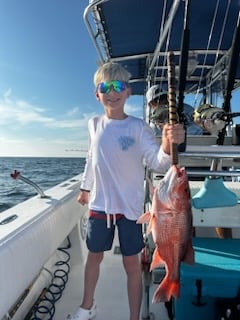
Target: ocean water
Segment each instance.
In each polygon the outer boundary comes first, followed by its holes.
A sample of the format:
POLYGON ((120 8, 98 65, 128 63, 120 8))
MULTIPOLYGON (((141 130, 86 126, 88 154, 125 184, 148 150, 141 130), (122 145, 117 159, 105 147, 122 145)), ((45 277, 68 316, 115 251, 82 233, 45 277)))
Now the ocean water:
POLYGON ((57 158, 35 157, 0 157, 0 212, 1 212, 37 194, 36 190, 31 186, 18 179, 14 180, 10 175, 15 170, 19 171, 23 177, 25 177, 37 184, 44 191, 70 178, 83 172, 85 163, 85 158, 57 158))

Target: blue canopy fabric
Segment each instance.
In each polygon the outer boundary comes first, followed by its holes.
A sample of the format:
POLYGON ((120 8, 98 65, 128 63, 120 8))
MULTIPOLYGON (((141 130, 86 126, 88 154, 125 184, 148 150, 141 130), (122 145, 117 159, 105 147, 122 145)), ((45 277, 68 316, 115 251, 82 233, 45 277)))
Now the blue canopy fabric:
MULTIPOLYGON (((185 7, 185 1, 180 1, 171 25, 169 37, 165 38, 159 52, 158 58, 153 70, 154 74, 152 79, 148 73, 148 69, 155 50, 160 38, 161 28, 161 24, 166 22, 173 4, 175 0, 108 0, 97 5, 97 10, 103 32, 104 45, 107 50, 107 60, 117 61, 123 64, 132 75, 132 88, 133 94, 143 94, 146 87, 146 81, 154 79, 155 83, 160 83, 167 88, 166 51, 172 51, 176 53, 176 68, 179 68, 181 42, 184 25, 185 7)), ((209 0, 205 1, 197 0, 189 0, 189 30, 190 34, 189 49, 189 56, 193 57, 192 61, 195 62, 195 67, 192 72, 187 78, 186 90, 193 91, 197 89, 202 88, 206 85, 206 78, 210 71, 216 68, 217 62, 222 61, 218 68, 219 69, 228 68, 229 54, 227 60, 223 58, 230 49, 232 45, 233 38, 238 21, 240 6, 240 2, 236 0, 209 0), (200 77, 202 82, 199 85, 200 77)), ((239 63, 236 66, 235 87, 239 86, 238 82, 240 78, 240 68, 239 63)), ((222 90, 217 82, 213 90, 222 90)))

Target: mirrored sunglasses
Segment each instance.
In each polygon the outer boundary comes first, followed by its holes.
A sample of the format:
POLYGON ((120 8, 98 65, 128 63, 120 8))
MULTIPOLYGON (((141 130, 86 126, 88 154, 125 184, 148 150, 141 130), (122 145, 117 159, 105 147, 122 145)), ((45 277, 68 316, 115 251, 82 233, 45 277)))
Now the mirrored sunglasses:
POLYGON ((119 80, 114 80, 112 81, 106 82, 102 82, 98 84, 97 89, 98 92, 105 94, 109 94, 112 88, 115 92, 119 93, 123 91, 127 88, 127 83, 119 80))

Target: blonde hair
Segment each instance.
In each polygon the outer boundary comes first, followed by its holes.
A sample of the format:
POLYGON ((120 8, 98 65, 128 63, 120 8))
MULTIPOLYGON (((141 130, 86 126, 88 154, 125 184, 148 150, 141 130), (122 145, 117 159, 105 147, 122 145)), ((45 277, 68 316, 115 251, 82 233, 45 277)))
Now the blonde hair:
POLYGON ((131 74, 122 66, 118 63, 110 62, 108 62, 99 67, 97 71, 95 72, 94 77, 94 84, 97 88, 97 86, 100 82, 107 81, 118 80, 126 82, 128 82, 131 76, 131 74))

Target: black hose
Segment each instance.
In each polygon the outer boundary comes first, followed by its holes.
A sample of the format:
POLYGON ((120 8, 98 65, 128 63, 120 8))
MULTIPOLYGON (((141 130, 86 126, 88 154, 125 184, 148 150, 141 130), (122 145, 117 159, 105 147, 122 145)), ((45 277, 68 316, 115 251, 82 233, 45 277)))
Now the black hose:
POLYGON ((71 244, 69 238, 67 238, 68 242, 67 246, 63 248, 56 249, 60 251, 65 254, 65 259, 57 261, 54 265, 58 267, 53 274, 49 270, 45 269, 52 274, 52 279, 51 283, 48 288, 44 288, 39 298, 34 305, 31 310, 25 318, 24 320, 42 320, 43 318, 46 320, 52 320, 54 316, 55 312, 55 303, 61 298, 67 282, 68 281, 68 277, 70 270, 70 266, 69 262, 71 257, 67 250, 71 247, 71 244))

